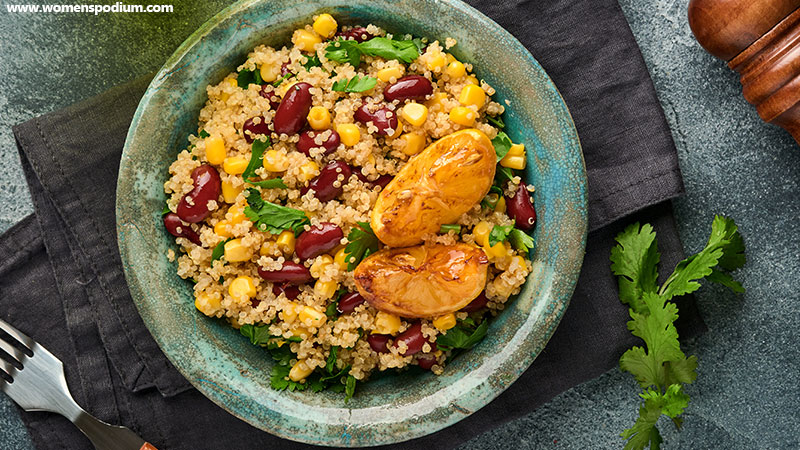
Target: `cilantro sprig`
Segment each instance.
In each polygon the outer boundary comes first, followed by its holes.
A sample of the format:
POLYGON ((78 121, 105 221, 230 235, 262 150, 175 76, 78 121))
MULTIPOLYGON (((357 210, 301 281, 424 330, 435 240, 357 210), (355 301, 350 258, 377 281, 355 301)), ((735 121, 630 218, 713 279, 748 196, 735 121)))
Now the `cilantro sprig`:
POLYGON ((533 238, 520 229, 516 228, 512 225, 506 226, 495 225, 492 229, 489 236, 489 246, 493 246, 500 242, 508 241, 515 249, 523 253, 527 254, 534 246, 533 238))
POLYGON ((285 230, 293 230, 296 235, 302 232, 305 225, 311 223, 304 212, 296 209, 274 204, 263 200, 258 190, 254 188, 248 188, 247 205, 244 209, 244 213, 256 226, 259 230, 268 232, 272 234, 278 234, 285 230))
POLYGON ((419 57, 420 50, 417 44, 414 40, 396 40, 383 37, 376 37, 361 43, 351 40, 338 39, 332 42, 326 47, 326 58, 330 60, 342 63, 348 63, 354 67, 358 67, 362 55, 373 56, 378 56, 388 60, 399 60, 405 63, 410 63, 419 57))
POLYGON ((347 237, 348 241, 344 251, 348 263, 347 270, 351 271, 355 269, 359 262, 371 254, 378 251, 379 241, 371 228, 369 223, 365 222, 357 222, 357 226, 352 228, 347 237))
POLYGON ((250 84, 255 84, 259 85, 263 83, 259 70, 248 70, 244 69, 239 72, 237 76, 237 86, 243 89, 247 89, 250 84))
POLYGON ((457 325, 449 330, 444 334, 437 337, 436 342, 437 348, 445 351, 457 349, 464 350, 472 348, 486 336, 488 328, 488 321, 484 320, 477 326, 472 319, 468 318, 467 319, 459 321, 457 325))
POLYGON ((363 92, 374 88, 377 82, 377 78, 366 76, 360 77, 356 75, 349 80, 345 79, 337 80, 332 87, 332 91, 356 93, 363 92))
POLYGON ((504 131, 499 131, 497 135, 491 141, 494 147, 496 154, 498 162, 504 158, 510 150, 513 143, 508 135, 504 131))
POLYGON ((744 287, 727 272, 743 267, 745 261, 743 241, 733 220, 717 215, 713 220, 711 235, 704 249, 680 262, 662 285, 658 287, 658 266, 660 259, 655 232, 651 225, 632 224, 616 237, 618 244, 611 251, 612 272, 618 277, 620 301, 629 306, 630 320, 627 325, 632 334, 642 339, 645 345, 630 348, 620 358, 620 368, 632 374, 642 388, 639 416, 634 425, 620 434, 626 441, 625 450, 658 449, 663 440, 656 426, 660 415, 668 416, 678 427, 682 422, 681 415, 689 403, 689 397, 683 390, 685 385, 693 382, 697 376, 696 370, 698 363, 696 356, 686 356, 681 349, 674 323, 678 317, 678 307, 669 299, 693 292, 700 288, 700 280, 705 279, 725 285, 735 292, 744 292, 744 287))
POLYGON ((242 178, 249 184, 267 189, 286 189, 287 187, 281 178, 276 178, 265 180, 256 180, 256 169, 263 164, 263 156, 265 151, 271 144, 269 137, 253 141, 251 149, 251 157, 245 170, 242 174, 242 178))

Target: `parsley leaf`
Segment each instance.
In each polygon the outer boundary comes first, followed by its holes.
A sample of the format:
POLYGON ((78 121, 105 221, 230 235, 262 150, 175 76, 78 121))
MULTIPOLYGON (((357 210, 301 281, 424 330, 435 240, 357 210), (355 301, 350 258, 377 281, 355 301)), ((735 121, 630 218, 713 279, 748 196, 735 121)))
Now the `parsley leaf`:
POLYGON ((534 242, 533 238, 520 229, 513 228, 509 234, 508 239, 511 244, 516 250, 527 255, 534 246, 534 242))
POLYGON ((447 234, 451 231, 455 232, 456 234, 460 234, 461 232, 461 225, 455 224, 444 224, 446 225, 441 225, 439 233, 443 234, 447 234))
POLYGON ((220 259, 224 254, 224 247, 225 243, 226 243, 232 239, 232 237, 221 242, 216 245, 212 252, 211 261, 213 265, 213 262, 220 259))
POLYGON ((360 78, 357 74, 349 80, 344 79, 338 80, 333 84, 332 89, 333 91, 344 92, 354 92, 352 93, 363 92, 371 89, 377 84, 377 78, 366 76, 360 78))
POLYGON ((282 231, 292 229, 296 235, 303 231, 303 226, 310 222, 303 211, 287 207, 274 204, 263 200, 258 190, 254 188, 248 188, 247 205, 244 209, 244 213, 256 226, 259 230, 268 232, 272 234, 278 234, 282 231))
POLYGON ((507 226, 503 226, 495 225, 492 229, 489 236, 489 246, 492 247, 498 243, 506 241, 509 234, 514 228, 512 225, 507 226))
POLYGON ((498 162, 506 156, 510 149, 513 144, 511 140, 507 134, 503 131, 499 131, 496 137, 491 140, 495 150, 497 157, 498 162))
POLYGON ((243 89, 247 89, 250 84, 256 84, 260 85, 263 81, 260 74, 260 70, 241 70, 237 76, 237 86, 243 89))
POLYGON ((199 132, 198 137, 201 138, 206 138, 210 136, 210 134, 204 129, 203 129, 199 132))
POLYGON ((359 262, 371 254, 378 251, 379 242, 368 222, 357 222, 357 226, 352 228, 347 237, 348 241, 344 251, 348 265, 347 270, 350 271, 355 269, 359 262))
POLYGON ((504 122, 500 116, 492 117, 494 116, 486 116, 487 120, 491 123, 497 128, 501 130, 505 128, 505 126, 504 122))
POLYGON ((357 380, 352 375, 348 375, 347 378, 345 388, 345 394, 346 392, 345 401, 346 403, 352 398, 355 392, 356 384, 357 380))
POLYGON ((484 338, 488 329, 488 321, 484 321, 473 331, 462 323, 451 329, 445 334, 437 337, 436 342, 437 347, 442 350, 461 349, 470 349, 484 338))

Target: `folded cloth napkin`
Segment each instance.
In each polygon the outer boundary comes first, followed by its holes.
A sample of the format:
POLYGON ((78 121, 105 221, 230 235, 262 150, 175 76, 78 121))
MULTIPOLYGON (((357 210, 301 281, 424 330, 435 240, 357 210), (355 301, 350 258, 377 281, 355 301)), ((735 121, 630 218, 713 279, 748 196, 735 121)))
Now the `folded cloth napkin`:
MULTIPOLYGON (((36 211, 0 236, 0 316, 42 343, 64 361, 68 383, 77 401, 105 421, 126 424, 161 449, 305 448, 302 444, 285 441, 251 427, 210 402, 187 383, 161 353, 136 312, 125 283, 116 243, 114 208, 117 169, 128 125, 148 80, 140 79, 74 106, 29 121, 13 128, 36 211)), ((470 2, 514 34, 544 66, 561 91, 573 115, 582 143, 589 177, 590 233, 583 267, 575 294, 553 338, 531 368, 500 397, 464 421, 414 443, 432 448, 450 448, 501 423, 526 414, 559 393, 615 367, 621 352, 637 342, 626 329, 627 310, 619 301, 608 258, 615 234, 634 219, 652 223, 658 232, 663 268, 670 270, 683 255, 668 200, 683 193, 675 149, 643 60, 616 0, 573 2, 569 0, 544 0, 537 2, 498 2, 481 0, 470 2)), ((90 449, 90 443, 65 419, 48 413, 27 413, 22 416, 38 449, 90 449)), ((681 299, 682 335, 694 335, 704 329, 691 298, 681 299)))

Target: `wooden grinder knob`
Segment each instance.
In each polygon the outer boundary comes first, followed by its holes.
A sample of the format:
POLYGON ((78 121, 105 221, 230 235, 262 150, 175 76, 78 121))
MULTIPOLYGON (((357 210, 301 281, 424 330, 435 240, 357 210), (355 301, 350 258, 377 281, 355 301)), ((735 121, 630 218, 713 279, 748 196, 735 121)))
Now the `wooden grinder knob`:
POLYGON ((690 27, 699 43, 711 54, 728 62, 728 66, 740 73, 744 96, 757 110, 762 120, 784 127, 800 144, 800 0, 690 0, 688 14, 690 27))

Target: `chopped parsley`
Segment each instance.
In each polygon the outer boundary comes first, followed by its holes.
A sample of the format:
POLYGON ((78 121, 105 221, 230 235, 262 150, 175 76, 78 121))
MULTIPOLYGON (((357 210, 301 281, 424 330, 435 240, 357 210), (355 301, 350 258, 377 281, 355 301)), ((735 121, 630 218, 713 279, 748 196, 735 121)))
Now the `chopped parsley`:
POLYGON ((317 54, 316 53, 310 56, 307 56, 307 62, 301 65, 306 69, 306 71, 310 71, 311 68, 316 67, 321 67, 321 62, 317 54))
POLYGON ((204 129, 203 129, 199 132, 198 136, 203 139, 208 137, 211 135, 204 129))
POLYGON ((482 340, 486 336, 488 328, 488 321, 484 320, 481 324, 476 327, 473 320, 468 321, 464 320, 459 322, 455 327, 447 331, 446 334, 438 336, 436 340, 436 344, 439 349, 446 351, 456 349, 470 349, 482 340))
POLYGON ((241 70, 237 76, 237 86, 243 89, 247 89, 250 84, 254 84, 261 85, 263 82, 259 70, 241 70))
POLYGON ((352 228, 347 237, 349 241, 344 250, 348 266, 346 270, 351 271, 355 269, 359 262, 371 254, 378 251, 379 241, 372 230, 368 222, 357 222, 357 226, 352 228))
POLYGON ((518 251, 527 255, 534 246, 534 241, 532 237, 527 234, 523 231, 517 228, 513 228, 508 235, 508 239, 512 246, 518 251))
POLYGON ((266 149, 270 146, 271 142, 269 138, 255 140, 252 145, 252 154, 248 165, 242 175, 243 179, 249 184, 266 189, 286 189, 287 187, 281 178, 277 178, 259 181, 255 180, 256 175, 255 170, 263 164, 263 155, 266 149))
POLYGON ((257 229, 271 233, 276 235, 285 230, 293 230, 296 235, 302 232, 304 225, 311 223, 304 212, 296 209, 274 204, 263 200, 258 190, 254 188, 248 188, 247 205, 244 209, 244 214, 255 224, 257 229))
POLYGON ((332 89, 333 91, 344 92, 353 92, 351 93, 363 92, 371 89, 377 84, 377 78, 367 76, 361 77, 356 75, 349 80, 344 79, 338 80, 333 84, 332 89))
POLYGON ((231 240, 233 238, 229 238, 217 244, 213 250, 211 260, 212 264, 212 266, 214 261, 219 260, 224 254, 224 246, 227 242, 231 240))
POLYGON ((506 226, 495 225, 492 229, 489 236, 489 246, 492 247, 498 243, 506 241, 510 232, 515 228, 512 225, 506 226))

